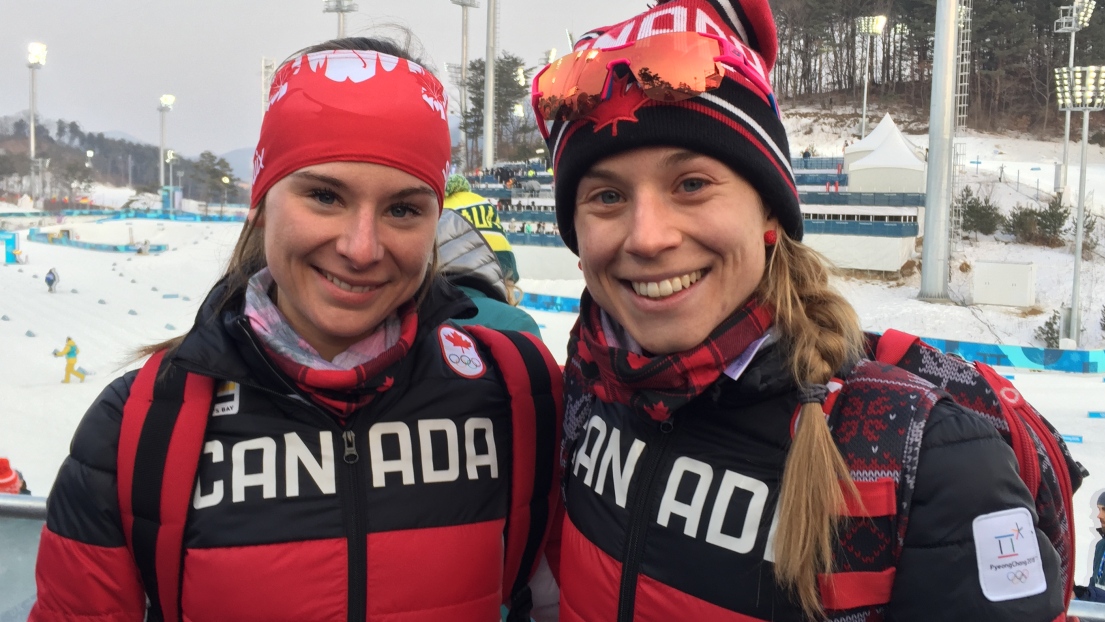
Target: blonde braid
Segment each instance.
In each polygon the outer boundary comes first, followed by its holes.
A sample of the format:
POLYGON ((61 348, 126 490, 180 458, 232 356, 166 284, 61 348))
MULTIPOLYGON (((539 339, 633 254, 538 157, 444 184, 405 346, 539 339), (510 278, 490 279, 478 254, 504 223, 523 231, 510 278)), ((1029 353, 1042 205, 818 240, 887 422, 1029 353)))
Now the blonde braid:
MULTIPOLYGON (((784 471, 779 502, 779 522, 775 543, 775 575, 780 584, 793 590, 805 612, 811 617, 824 618, 824 612, 818 588, 818 574, 831 574, 833 547, 845 501, 842 486, 858 500, 858 493, 843 458, 837 449, 820 404, 803 405, 784 471)), ((792 374, 801 387, 825 384, 841 368, 858 360, 862 351, 862 333, 856 313, 846 300, 828 285, 829 272, 821 255, 781 233, 772 254, 758 293, 761 299, 775 308, 775 325, 789 353, 792 374)))

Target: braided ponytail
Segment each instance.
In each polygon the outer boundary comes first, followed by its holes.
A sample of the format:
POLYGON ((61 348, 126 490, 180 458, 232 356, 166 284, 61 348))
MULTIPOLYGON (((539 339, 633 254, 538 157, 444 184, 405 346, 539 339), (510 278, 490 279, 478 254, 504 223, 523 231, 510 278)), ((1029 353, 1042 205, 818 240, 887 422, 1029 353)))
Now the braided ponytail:
MULTIPOLYGON (((835 444, 820 404, 815 401, 803 405, 783 474, 779 504, 779 521, 775 543, 775 572, 777 581, 793 590, 806 615, 823 619, 824 613, 818 587, 818 574, 831 573, 833 546, 845 501, 843 487, 858 500, 858 494, 847 467, 835 444)), ((829 270, 817 252, 780 233, 757 295, 776 310, 775 325, 789 351, 792 374, 802 389, 824 384, 842 367, 859 359, 862 349, 862 334, 856 313, 846 300, 828 285, 829 270)))

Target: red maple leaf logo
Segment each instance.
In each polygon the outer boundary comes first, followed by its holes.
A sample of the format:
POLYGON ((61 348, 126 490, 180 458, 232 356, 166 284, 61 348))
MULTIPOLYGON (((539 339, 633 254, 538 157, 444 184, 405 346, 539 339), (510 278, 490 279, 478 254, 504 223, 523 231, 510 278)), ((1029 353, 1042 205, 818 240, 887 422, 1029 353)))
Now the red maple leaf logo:
POLYGON ((612 135, 617 137, 617 122, 622 121, 635 123, 640 122, 635 113, 650 100, 638 83, 630 80, 630 73, 616 79, 612 85, 612 93, 610 98, 596 106, 592 112, 583 119, 595 122, 594 132, 597 133, 607 126, 612 126, 612 135))
POLYGON ((378 392, 382 392, 387 390, 391 388, 394 384, 394 378, 390 376, 387 376, 377 390, 378 392))
POLYGON ((646 413, 654 420, 659 421, 664 421, 670 417, 670 411, 662 401, 651 406, 645 406, 644 409, 646 413))
POLYGON ((458 347, 464 350, 471 348, 472 346, 471 342, 458 332, 453 331, 446 336, 446 340, 454 346, 458 347))

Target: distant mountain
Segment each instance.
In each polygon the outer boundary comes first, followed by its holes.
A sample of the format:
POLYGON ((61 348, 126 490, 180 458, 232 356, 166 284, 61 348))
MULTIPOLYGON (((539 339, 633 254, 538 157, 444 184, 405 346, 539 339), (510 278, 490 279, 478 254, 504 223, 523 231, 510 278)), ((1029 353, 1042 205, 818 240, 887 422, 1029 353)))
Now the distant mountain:
POLYGON ((249 148, 242 148, 218 155, 229 163, 235 176, 244 181, 249 183, 252 179, 252 161, 254 149, 249 148))
POLYGON ((126 141, 137 144, 149 144, 148 142, 121 131, 109 131, 103 133, 105 138, 126 141))

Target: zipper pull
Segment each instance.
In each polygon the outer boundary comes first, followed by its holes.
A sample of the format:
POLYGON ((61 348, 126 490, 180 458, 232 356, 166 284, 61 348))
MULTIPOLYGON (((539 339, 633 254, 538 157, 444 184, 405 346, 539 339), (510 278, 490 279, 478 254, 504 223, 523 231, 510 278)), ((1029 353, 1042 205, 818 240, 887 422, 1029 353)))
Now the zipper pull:
POLYGON ((673 416, 669 415, 668 418, 660 422, 660 429, 662 433, 667 434, 671 433, 674 429, 674 423, 673 416))
POLYGON ((345 449, 344 454, 344 461, 348 464, 353 464, 357 462, 359 458, 355 445, 355 435, 353 430, 343 432, 342 436, 344 440, 345 449))

